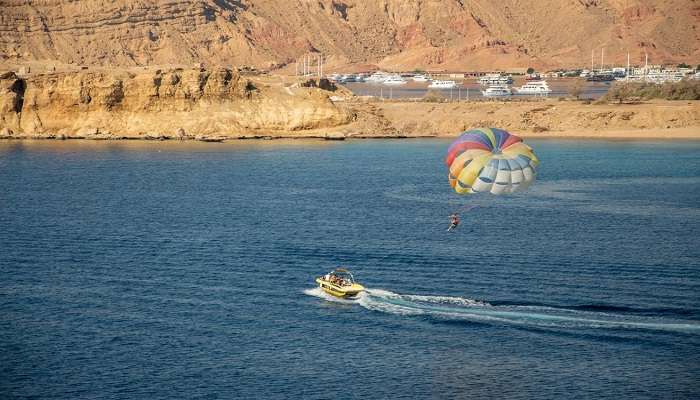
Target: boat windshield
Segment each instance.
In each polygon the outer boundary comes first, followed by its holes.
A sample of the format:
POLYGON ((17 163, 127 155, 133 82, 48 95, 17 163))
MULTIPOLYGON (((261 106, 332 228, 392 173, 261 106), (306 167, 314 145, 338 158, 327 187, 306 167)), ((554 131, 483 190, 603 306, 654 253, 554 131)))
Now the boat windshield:
POLYGON ((342 269, 337 269, 333 271, 326 275, 326 279, 330 281, 331 283, 335 283, 341 286, 348 286, 354 284, 354 279, 351 273, 347 270, 340 268, 342 269))

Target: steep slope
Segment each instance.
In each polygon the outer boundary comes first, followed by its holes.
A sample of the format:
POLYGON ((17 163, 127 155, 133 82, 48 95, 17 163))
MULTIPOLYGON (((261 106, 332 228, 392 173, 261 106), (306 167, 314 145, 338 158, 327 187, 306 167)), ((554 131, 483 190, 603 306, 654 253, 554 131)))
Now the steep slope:
POLYGON ((541 67, 587 65, 592 57, 599 63, 601 47, 605 48, 605 61, 622 63, 630 51, 633 62, 639 62, 647 52, 654 63, 700 62, 700 4, 690 0, 503 0, 343 0, 151 0, 4 0, 0 5, 0 63, 7 65, 40 60, 77 64, 126 66, 204 63, 223 65, 249 64, 264 67, 289 63, 305 53, 324 53, 333 65, 374 63, 386 68, 486 69, 532 66, 541 67))
POLYGON ((75 72, 40 74, 24 79, 13 73, 0 74, 0 129, 8 129, 14 137, 119 138, 143 138, 212 136, 233 138, 238 137, 277 135, 299 136, 316 130, 344 125, 351 121, 352 115, 334 105, 328 98, 329 93, 320 89, 269 84, 260 80, 249 80, 234 70, 220 68, 215 70, 193 69, 175 69, 146 71, 135 73, 119 71, 75 72))

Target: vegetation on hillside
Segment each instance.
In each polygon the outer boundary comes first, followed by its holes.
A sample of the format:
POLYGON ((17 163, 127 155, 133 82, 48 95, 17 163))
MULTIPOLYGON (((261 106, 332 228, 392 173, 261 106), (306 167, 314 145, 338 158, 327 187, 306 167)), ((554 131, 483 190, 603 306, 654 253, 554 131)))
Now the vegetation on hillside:
POLYGON ((602 99, 605 101, 616 101, 619 103, 635 100, 661 99, 672 100, 700 100, 700 80, 684 80, 679 82, 671 83, 658 84, 643 82, 616 82, 602 99))
POLYGON ((578 100, 583 92, 583 81, 580 79, 576 79, 569 89, 569 95, 574 98, 578 100))
POLYGON ((446 97, 441 91, 433 89, 429 89, 423 97, 423 101, 428 102, 443 102, 447 100, 446 97))

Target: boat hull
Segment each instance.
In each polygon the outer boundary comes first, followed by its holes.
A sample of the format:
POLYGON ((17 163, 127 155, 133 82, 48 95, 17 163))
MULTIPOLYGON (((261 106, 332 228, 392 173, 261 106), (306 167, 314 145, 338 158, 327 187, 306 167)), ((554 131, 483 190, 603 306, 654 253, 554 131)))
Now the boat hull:
POLYGON ((546 94, 551 94, 551 90, 545 91, 538 91, 526 90, 516 89, 517 94, 530 95, 536 95, 543 94, 548 95, 546 94))
POLYGON ((325 292, 335 297, 342 298, 351 298, 355 297, 365 290, 363 286, 356 283, 352 285, 342 287, 320 278, 317 278, 315 282, 319 284, 319 288, 325 292))

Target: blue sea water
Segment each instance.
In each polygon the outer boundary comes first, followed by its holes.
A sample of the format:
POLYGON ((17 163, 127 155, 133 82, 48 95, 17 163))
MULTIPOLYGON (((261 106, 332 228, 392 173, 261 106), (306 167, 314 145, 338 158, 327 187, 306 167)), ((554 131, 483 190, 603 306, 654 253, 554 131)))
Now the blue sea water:
POLYGON ((43 399, 163 399, 494 398, 699 399, 700 393, 700 142, 569 141, 529 140, 542 162, 537 182, 524 193, 511 196, 459 196, 450 191, 442 161, 448 140, 369 140, 337 143, 306 141, 216 143, 84 142, 0 141, 0 397, 43 399), (370 291, 356 300, 333 300, 314 289, 313 279, 338 265, 348 266, 370 291), (460 211, 463 223, 455 233, 447 233, 448 213, 460 211))

